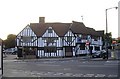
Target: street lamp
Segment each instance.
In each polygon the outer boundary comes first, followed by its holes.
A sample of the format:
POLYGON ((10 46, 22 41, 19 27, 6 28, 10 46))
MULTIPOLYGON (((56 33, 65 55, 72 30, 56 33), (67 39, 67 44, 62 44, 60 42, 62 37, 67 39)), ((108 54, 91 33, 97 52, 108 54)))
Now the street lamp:
POLYGON ((111 7, 113 8, 109 8, 105 10, 106 14, 106 48, 107 58, 108 60, 108 41, 107 43, 108 39, 108 29, 107 16, 107 11, 114 8, 117 9, 119 7, 111 7))

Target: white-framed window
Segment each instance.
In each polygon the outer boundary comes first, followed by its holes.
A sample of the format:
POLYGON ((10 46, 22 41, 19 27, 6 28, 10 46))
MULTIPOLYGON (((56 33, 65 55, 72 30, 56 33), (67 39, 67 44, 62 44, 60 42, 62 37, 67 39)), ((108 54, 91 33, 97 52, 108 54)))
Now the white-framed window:
POLYGON ((72 37, 70 36, 67 37, 67 42, 72 42, 72 37))
POLYGON ((32 42, 34 37, 32 36, 21 36, 21 41, 25 43, 29 43, 32 42))
POLYGON ((48 33, 53 33, 52 27, 49 27, 48 29, 48 33))

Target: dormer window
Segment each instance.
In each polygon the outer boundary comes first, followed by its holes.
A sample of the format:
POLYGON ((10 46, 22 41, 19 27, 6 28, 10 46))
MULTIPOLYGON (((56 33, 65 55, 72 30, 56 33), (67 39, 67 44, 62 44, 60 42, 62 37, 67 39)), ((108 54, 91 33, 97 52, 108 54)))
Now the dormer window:
POLYGON ((48 33, 52 33, 53 31, 52 32, 52 27, 49 27, 48 29, 48 33))
POLYGON ((72 42, 72 37, 68 36, 67 38, 67 42, 72 42))
POLYGON ((81 34, 77 36, 81 38, 83 36, 81 34))

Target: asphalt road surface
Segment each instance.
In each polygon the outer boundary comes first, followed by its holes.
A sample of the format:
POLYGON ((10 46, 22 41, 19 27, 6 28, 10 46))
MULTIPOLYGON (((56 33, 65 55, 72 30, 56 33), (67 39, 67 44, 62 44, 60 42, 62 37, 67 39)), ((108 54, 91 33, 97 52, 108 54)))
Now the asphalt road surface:
POLYGON ((91 61, 86 60, 82 60, 79 58, 75 58, 77 59, 70 58, 72 59, 62 60, 53 60, 49 59, 45 60, 44 59, 40 60, 42 59, 36 60, 22 60, 8 59, 4 60, 4 65, 3 63, 4 69, 3 73, 4 72, 3 76, 6 77, 117 77, 119 76, 118 72, 119 68, 119 65, 118 65, 120 61, 116 60, 106 60, 108 61, 103 60, 91 61))

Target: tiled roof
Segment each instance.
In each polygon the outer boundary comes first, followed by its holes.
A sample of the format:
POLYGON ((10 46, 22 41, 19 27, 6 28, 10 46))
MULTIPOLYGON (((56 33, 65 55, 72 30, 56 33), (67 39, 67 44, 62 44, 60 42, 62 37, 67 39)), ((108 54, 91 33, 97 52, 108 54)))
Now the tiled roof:
POLYGON ((86 34, 84 35, 89 34, 90 34, 88 30, 83 23, 79 22, 77 22, 73 21, 73 23, 71 27, 71 31, 72 29, 73 33, 80 34, 86 34))
POLYGON ((67 33, 70 28, 72 32, 76 34, 92 35, 95 36, 103 36, 104 32, 102 31, 96 31, 92 28, 87 27, 81 22, 77 22, 73 21, 73 23, 31 23, 30 26, 31 28, 35 33, 38 37, 42 36, 49 27, 52 27, 54 31, 59 35, 57 36, 63 36, 67 33))
POLYGON ((64 36, 64 35, 69 29, 70 23, 31 23, 30 26, 31 28, 35 33, 38 37, 42 36, 49 27, 52 27, 55 32, 60 36, 64 36))

